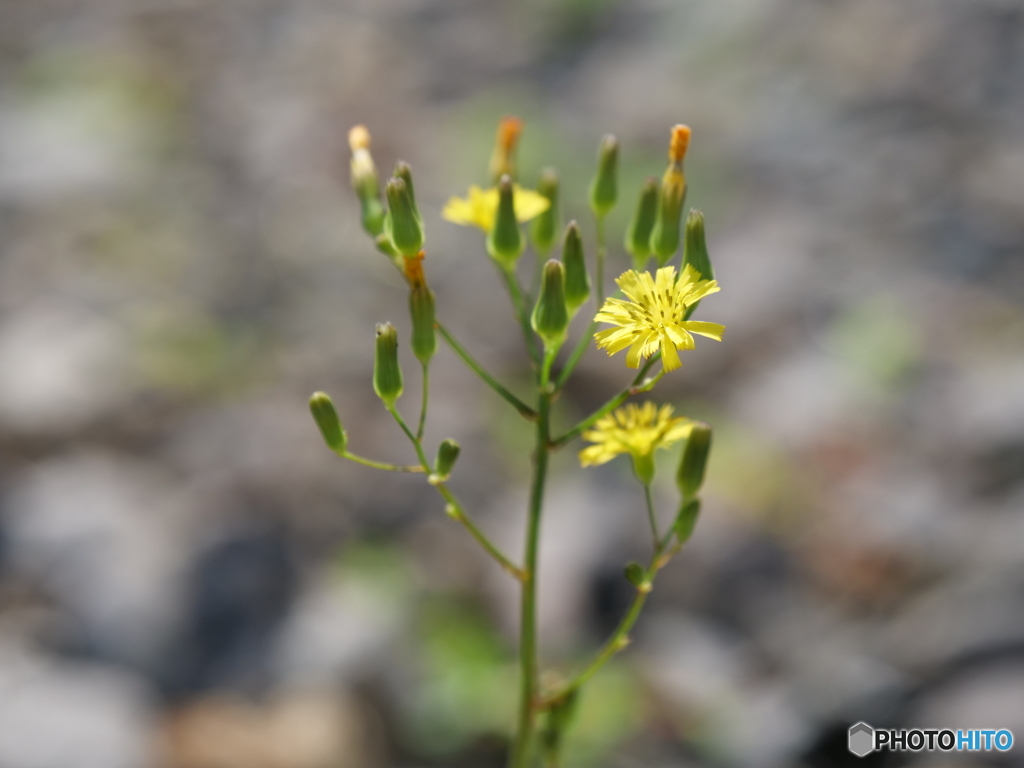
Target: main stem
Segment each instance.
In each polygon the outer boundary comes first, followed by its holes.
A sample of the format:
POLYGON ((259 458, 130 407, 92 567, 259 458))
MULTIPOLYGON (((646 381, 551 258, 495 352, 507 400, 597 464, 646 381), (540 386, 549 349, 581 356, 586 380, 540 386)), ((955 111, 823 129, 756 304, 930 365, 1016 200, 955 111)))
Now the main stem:
POLYGON ((537 654, 537 605, 538 547, 544 490, 550 449, 549 412, 551 397, 548 374, 550 366, 546 364, 542 368, 537 407, 536 440, 529 504, 529 513, 525 547, 521 599, 520 658, 520 696, 517 731, 510 762, 511 768, 529 768, 532 757, 539 684, 537 654))

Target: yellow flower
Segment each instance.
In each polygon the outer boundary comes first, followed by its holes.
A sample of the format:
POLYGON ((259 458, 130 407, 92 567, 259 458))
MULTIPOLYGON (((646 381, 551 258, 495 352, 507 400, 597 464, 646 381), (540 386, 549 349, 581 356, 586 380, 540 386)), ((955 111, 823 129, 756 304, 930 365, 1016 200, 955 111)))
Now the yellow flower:
POLYGON ((626 271, 616 281, 628 300, 609 298, 595 317, 596 321, 619 326, 596 332, 595 338, 599 347, 605 348, 611 356, 629 346, 626 362, 629 367, 638 368, 641 358, 651 357, 660 347, 665 372, 675 370, 681 365, 677 349, 694 349, 693 333, 720 341, 725 329, 721 324, 684 320, 687 308, 705 296, 720 291, 717 281, 701 280, 691 265, 687 265, 677 281, 675 266, 659 268, 654 278, 647 272, 626 271))
MULTIPOLYGON (((477 226, 487 233, 493 227, 499 202, 499 190, 495 187, 485 190, 475 185, 471 185, 466 198, 451 197, 442 211, 442 217, 451 222, 466 226, 477 226)), ((547 210, 550 205, 549 199, 532 190, 527 190, 515 184, 514 189, 514 206, 517 220, 522 223, 530 220, 547 210)))
POLYGON ((598 420, 592 429, 583 433, 583 438, 594 443, 582 450, 579 455, 583 467, 603 464, 623 453, 629 453, 637 463, 651 458, 655 449, 667 447, 688 436, 695 422, 685 417, 672 417, 673 409, 672 405, 663 405, 660 409, 653 403, 648 401, 641 406, 631 403, 598 420))

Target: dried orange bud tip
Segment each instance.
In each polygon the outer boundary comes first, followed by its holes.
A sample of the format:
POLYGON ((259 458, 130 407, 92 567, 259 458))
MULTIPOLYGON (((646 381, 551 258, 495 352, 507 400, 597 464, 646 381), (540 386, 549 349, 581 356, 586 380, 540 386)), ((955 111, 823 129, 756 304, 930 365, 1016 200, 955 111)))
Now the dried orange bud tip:
POLYGON ((683 160, 687 152, 691 136, 691 130, 688 126, 679 124, 673 127, 671 137, 669 151, 669 159, 675 162, 679 162, 683 160))
POLYGON ((405 276, 410 285, 414 287, 425 285, 425 279, 422 262, 425 257, 425 251, 421 249, 416 256, 410 257, 405 257, 403 260, 405 276))
POLYGON ((370 148, 371 138, 370 134, 366 126, 359 124, 350 129, 348 137, 350 148, 352 152, 368 149, 370 148))
POLYGON ((521 119, 513 116, 505 116, 500 120, 498 131, 498 143, 507 153, 514 149, 518 141, 519 136, 522 132, 523 122, 521 119))

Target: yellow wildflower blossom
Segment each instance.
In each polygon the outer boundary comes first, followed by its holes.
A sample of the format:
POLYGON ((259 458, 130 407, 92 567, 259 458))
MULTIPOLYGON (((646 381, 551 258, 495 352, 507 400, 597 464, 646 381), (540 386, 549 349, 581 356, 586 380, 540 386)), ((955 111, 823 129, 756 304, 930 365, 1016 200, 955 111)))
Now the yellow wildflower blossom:
POLYGON ((684 320, 687 308, 705 296, 720 291, 716 280, 702 280, 691 265, 687 265, 677 280, 674 266, 659 268, 654 279, 648 272, 626 271, 616 281, 628 299, 608 298, 594 320, 618 326, 597 332, 595 338, 599 347, 606 348, 610 356, 628 347, 626 365, 637 369, 642 358, 650 357, 660 348, 665 371, 675 370, 681 365, 677 349, 694 349, 693 333, 720 341, 726 327, 716 323, 684 320))
POLYGON ((650 459, 657 448, 665 448, 688 436, 695 422, 685 417, 673 417, 673 406, 664 404, 660 409, 652 402, 647 401, 641 406, 631 403, 598 420, 592 429, 583 433, 582 437, 595 444, 585 447, 579 455, 583 467, 603 464, 621 454, 629 453, 635 462, 650 459))
MULTIPOLYGON (((476 226, 488 233, 494 225, 499 201, 499 192, 496 186, 486 190, 475 185, 471 185, 466 198, 451 197, 442 211, 442 217, 451 222, 465 226, 476 226)), ((514 206, 517 220, 522 223, 530 220, 547 210, 550 205, 550 200, 537 192, 514 185, 514 206)))

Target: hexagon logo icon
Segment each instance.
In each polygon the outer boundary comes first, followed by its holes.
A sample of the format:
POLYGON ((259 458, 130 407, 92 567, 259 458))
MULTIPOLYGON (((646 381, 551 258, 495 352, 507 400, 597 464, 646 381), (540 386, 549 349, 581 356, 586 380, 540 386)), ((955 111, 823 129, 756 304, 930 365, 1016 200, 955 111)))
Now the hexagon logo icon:
POLYGON ((874 731, 873 727, 863 722, 858 722, 849 729, 848 734, 848 748, 851 753, 859 757, 864 757, 874 750, 874 731))

